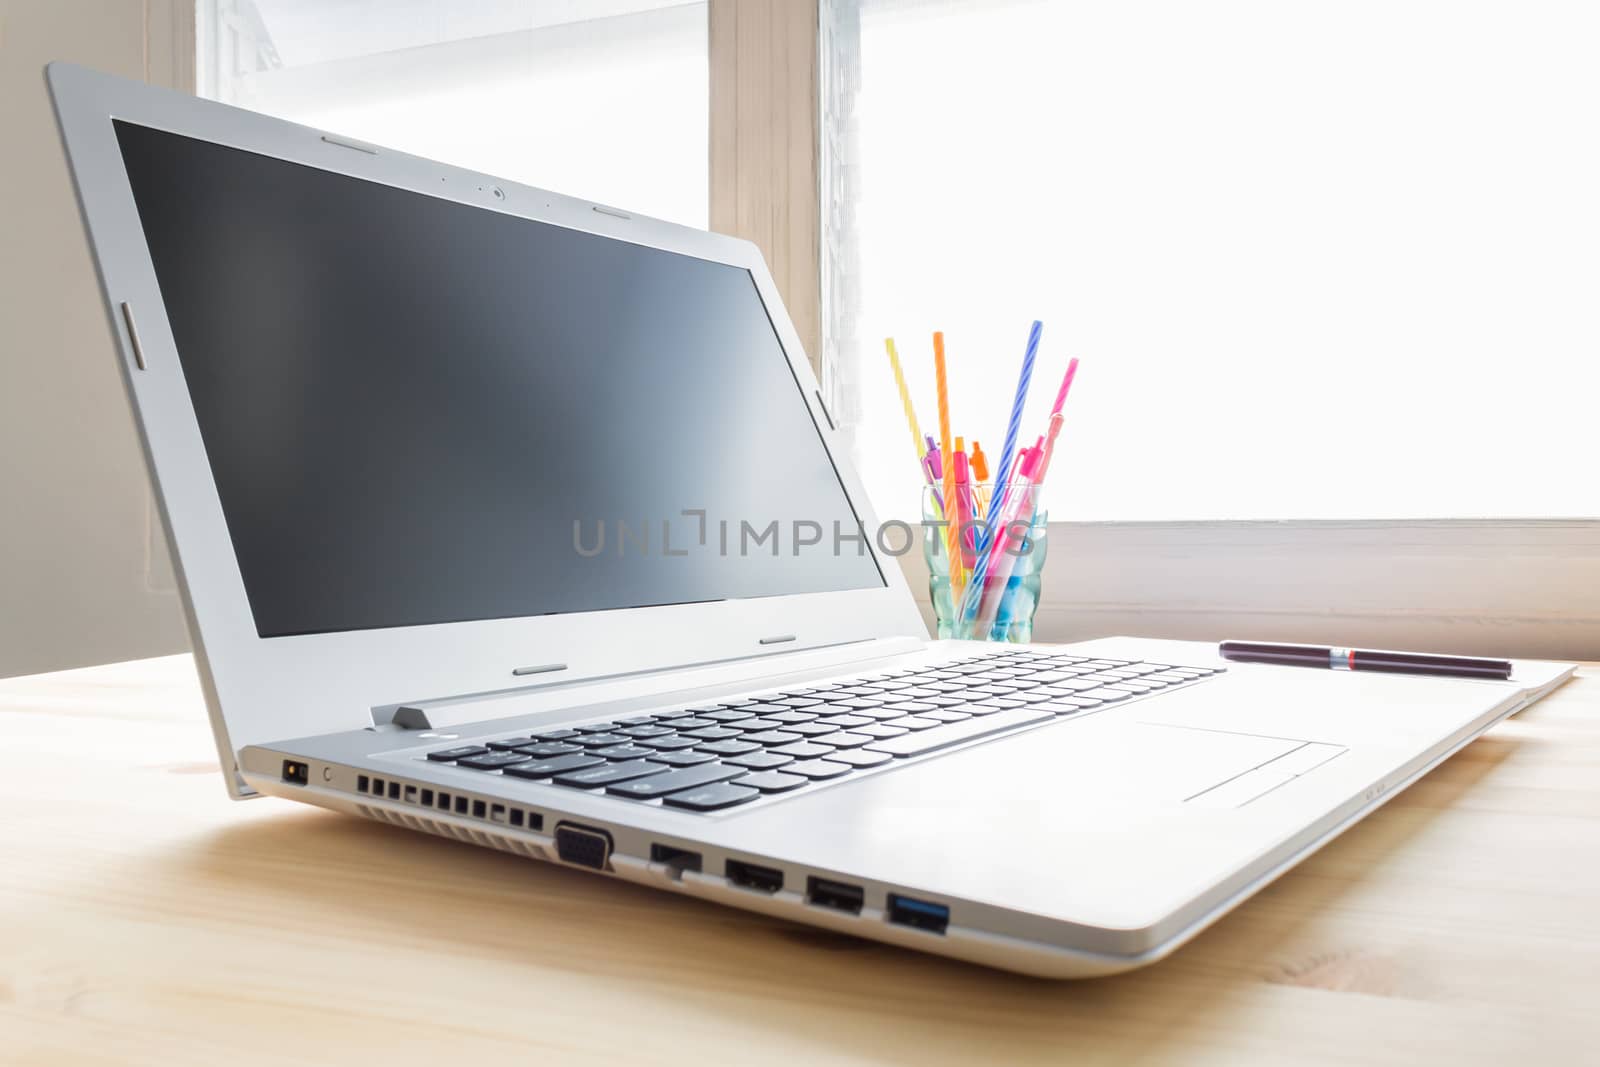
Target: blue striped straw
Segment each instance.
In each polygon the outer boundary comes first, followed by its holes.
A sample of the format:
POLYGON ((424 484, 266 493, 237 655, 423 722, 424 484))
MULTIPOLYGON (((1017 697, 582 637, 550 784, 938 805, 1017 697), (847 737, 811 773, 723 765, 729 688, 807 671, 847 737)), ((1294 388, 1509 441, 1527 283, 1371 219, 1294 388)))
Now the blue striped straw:
POLYGON ((1036 319, 1031 326, 1013 406, 998 466, 994 468, 996 480, 985 524, 975 544, 976 555, 974 571, 964 592, 963 602, 956 618, 957 626, 978 606, 983 580, 988 574, 991 552, 987 551, 993 542, 998 522, 1004 480, 1008 478, 1020 429, 1020 424, 1042 332, 1042 322, 1036 319))
POLYGON ((1020 425, 1042 332, 1042 322, 1036 319, 1031 326, 1023 362, 999 463, 995 469, 1003 479, 1010 470, 1020 429, 1020 425))

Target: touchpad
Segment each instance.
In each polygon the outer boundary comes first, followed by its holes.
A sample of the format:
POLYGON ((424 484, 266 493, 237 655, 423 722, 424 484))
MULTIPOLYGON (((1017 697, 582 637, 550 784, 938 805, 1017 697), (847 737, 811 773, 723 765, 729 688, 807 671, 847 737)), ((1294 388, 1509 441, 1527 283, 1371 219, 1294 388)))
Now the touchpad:
POLYGON ((1187 801, 1204 795, 1228 782, 1244 777, 1304 746, 1303 740, 1161 724, 1140 723, 1129 731, 1132 743, 1138 747, 1142 779, 1161 783, 1164 799, 1187 801))

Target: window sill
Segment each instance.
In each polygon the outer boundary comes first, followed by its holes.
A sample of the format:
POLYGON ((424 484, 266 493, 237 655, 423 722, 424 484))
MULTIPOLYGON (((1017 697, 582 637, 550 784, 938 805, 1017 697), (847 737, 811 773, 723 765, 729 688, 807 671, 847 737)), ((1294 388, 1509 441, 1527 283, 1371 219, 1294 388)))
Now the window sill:
MULTIPOLYGON (((1117 634, 1213 641, 1229 637, 1569 659, 1600 657, 1600 519, 1482 520, 1097 523, 1053 523, 1035 634, 1038 641, 1061 642, 1117 634)), ((931 620, 925 565, 920 553, 907 553, 900 560, 926 619, 931 620)))

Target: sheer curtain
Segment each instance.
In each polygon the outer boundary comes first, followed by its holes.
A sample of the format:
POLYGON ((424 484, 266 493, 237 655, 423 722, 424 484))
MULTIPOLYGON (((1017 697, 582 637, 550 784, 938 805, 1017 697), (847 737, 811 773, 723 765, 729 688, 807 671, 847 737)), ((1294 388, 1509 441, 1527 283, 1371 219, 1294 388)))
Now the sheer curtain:
POLYGON ((942 328, 950 343, 955 430, 997 453, 1030 320, 1044 320, 1044 344, 1023 433, 1039 433, 1066 358, 1084 361, 1046 500, 1053 518, 1095 520, 1594 516, 1595 409, 1600 397, 1600 88, 1600 10, 1586 3, 1514 0, 1027 2, 1023 0, 835 0, 827 5, 825 257, 835 275, 825 325, 844 418, 880 512, 907 515, 915 508, 918 478, 881 340, 897 337, 925 429, 935 421, 929 332, 942 328))

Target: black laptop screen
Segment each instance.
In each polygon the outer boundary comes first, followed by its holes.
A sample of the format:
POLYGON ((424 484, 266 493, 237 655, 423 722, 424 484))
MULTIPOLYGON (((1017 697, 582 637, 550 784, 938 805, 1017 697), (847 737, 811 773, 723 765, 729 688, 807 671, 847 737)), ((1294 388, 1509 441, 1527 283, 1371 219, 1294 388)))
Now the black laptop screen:
POLYGON ((461 204, 120 121, 116 133, 258 633, 265 637, 881 587, 884 578, 858 540, 855 515, 748 270, 461 204))

